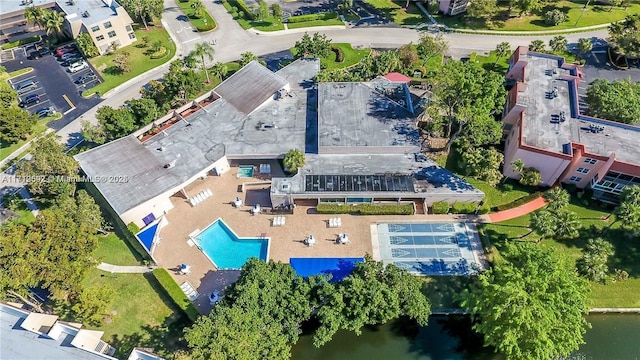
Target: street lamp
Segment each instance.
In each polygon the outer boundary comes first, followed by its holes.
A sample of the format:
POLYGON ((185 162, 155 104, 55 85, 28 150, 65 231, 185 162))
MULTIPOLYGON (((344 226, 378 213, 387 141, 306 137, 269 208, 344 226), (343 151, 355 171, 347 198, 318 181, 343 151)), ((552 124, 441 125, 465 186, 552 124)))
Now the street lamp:
POLYGON ((574 25, 574 27, 577 26, 578 23, 581 18, 584 14, 588 7, 588 4, 589 6, 591 0, 588 0, 584 7, 582 8, 582 12, 574 25))

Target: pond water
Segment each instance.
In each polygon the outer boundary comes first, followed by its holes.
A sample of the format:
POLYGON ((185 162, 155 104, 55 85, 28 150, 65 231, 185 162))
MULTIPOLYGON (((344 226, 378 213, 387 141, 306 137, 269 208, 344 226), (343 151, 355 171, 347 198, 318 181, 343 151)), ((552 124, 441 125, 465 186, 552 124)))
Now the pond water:
MULTIPOLYGON (((410 322, 396 322, 373 328, 365 328, 361 336, 345 331, 338 332, 332 341, 320 348, 313 347, 311 336, 302 336, 292 351, 292 360, 303 360, 345 359, 355 360, 390 359, 397 360, 434 360, 463 359, 486 360, 503 359, 503 356, 494 354, 483 348, 481 338, 471 331, 468 319, 461 317, 432 316, 429 321, 429 326, 419 328, 410 322)), ((570 360, 625 360, 640 359, 640 315, 592 315, 587 318, 593 327, 585 335, 585 344, 581 346, 580 350, 570 356, 570 360)))

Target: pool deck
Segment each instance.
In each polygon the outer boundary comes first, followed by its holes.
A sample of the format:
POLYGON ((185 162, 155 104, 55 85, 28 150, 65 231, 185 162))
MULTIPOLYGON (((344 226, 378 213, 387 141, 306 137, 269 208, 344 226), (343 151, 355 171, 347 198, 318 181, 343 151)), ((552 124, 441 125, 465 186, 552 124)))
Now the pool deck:
POLYGON ((218 218, 222 218, 227 225, 240 237, 258 237, 265 236, 270 239, 268 258, 273 260, 288 263, 291 257, 361 257, 368 253, 379 259, 379 251, 372 245, 371 226, 383 222, 442 221, 455 221, 460 220, 486 222, 486 217, 467 217, 440 215, 355 216, 351 215, 331 215, 317 214, 314 207, 297 205, 293 215, 285 215, 286 225, 272 228, 271 221, 276 216, 262 214, 254 215, 250 214, 251 205, 258 203, 265 207, 270 207, 268 185, 249 186, 245 193, 238 192, 244 182, 265 182, 266 178, 237 178, 238 167, 232 167, 230 171, 218 177, 211 176, 204 180, 197 180, 186 189, 187 195, 192 196, 207 188, 212 190, 214 195, 193 208, 186 199, 178 196, 171 197, 174 207, 166 216, 169 224, 161 229, 160 235, 162 240, 155 249, 154 256, 160 266, 169 270, 179 285, 188 280, 198 291, 201 296, 194 302, 202 313, 208 313, 211 309, 207 295, 215 290, 219 290, 224 286, 212 263, 195 245, 189 246, 188 241, 189 235, 198 229, 203 230, 218 218), (191 265, 191 273, 187 275, 177 275, 175 271, 182 262, 191 265), (339 233, 348 233, 351 243, 347 245, 336 244, 335 240, 339 233), (336 228, 328 228, 329 217, 341 217, 343 226, 336 228), (309 247, 302 242, 311 233, 318 241, 317 245, 309 247), (232 202, 238 195, 244 202, 245 206, 238 208, 233 207, 232 202))

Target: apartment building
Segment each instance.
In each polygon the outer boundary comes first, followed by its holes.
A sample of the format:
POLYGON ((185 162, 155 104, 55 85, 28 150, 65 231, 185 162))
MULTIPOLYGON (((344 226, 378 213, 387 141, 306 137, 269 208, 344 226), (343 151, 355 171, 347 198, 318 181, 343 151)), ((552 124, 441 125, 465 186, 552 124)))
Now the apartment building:
POLYGON ((576 65, 567 64, 562 57, 528 51, 527 47, 522 46, 517 49, 509 60, 509 70, 505 78, 514 83, 508 95, 503 116, 503 138, 505 142, 505 158, 504 175, 513 178, 519 177, 508 164, 518 159, 522 160, 526 167, 533 167, 540 171, 545 186, 559 182, 575 185, 579 188, 591 188, 594 192, 594 198, 611 203, 616 203, 620 192, 627 185, 640 185, 640 127, 582 115, 578 103, 578 87, 584 76, 576 65))
POLYGON ((27 33, 38 30, 38 28, 32 25, 28 25, 26 20, 24 17, 24 10, 31 5, 45 9, 54 9, 56 5, 56 0, 2 0, 0 3, 0 41, 8 41, 10 38, 22 36, 28 36, 27 33))
POLYGON ((439 9, 443 14, 452 16, 460 14, 466 11, 470 3, 470 0, 439 0, 439 9))

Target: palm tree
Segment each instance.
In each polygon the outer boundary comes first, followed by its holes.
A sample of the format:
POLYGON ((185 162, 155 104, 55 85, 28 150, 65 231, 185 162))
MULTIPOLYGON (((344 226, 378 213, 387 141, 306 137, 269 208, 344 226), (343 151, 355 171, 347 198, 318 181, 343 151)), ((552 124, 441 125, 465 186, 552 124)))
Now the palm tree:
POLYGON ((560 35, 556 36, 550 40, 549 45, 553 52, 557 53, 561 52, 565 50, 567 46, 567 40, 564 36, 560 35))
POLYGON ((544 197, 548 205, 548 209, 554 212, 556 212, 564 208, 569 204, 570 198, 569 193, 565 190, 559 187, 555 187, 545 192, 544 197))
POLYGON ((43 17, 44 21, 44 25, 47 35, 51 35, 53 32, 58 39, 61 33, 62 35, 62 28, 64 21, 64 16, 59 12, 51 10, 45 12, 43 17))
POLYGON ((493 65, 491 69, 495 68, 500 59, 507 55, 510 52, 511 48, 510 44, 507 42, 502 42, 497 45, 495 50, 496 52, 496 60, 493 65))
POLYGON ((216 62, 211 68, 212 75, 216 77, 221 80, 223 79, 223 78, 226 74, 228 70, 226 65, 220 62, 216 62))
POLYGON ((200 57, 202 67, 205 72, 207 80, 207 83, 210 83, 210 80, 207 67, 206 66, 205 57, 209 59, 209 60, 213 60, 215 52, 213 47, 207 43, 198 43, 195 49, 189 55, 200 57))
POLYGON ((256 55, 251 52, 244 52, 243 54, 242 52, 239 62, 241 67, 245 66, 246 65, 252 61, 256 60, 257 61, 258 59, 256 55))
POLYGON ((616 221, 621 221, 624 227, 636 229, 640 228, 640 186, 636 185, 632 186, 627 185, 623 189, 620 195, 620 205, 615 209, 616 221))
POLYGON ((578 41, 578 50, 581 57, 582 57, 587 53, 591 51, 593 47, 593 45, 590 39, 586 38, 580 38, 578 41))
POLYGON ((193 9, 193 16, 197 18, 201 18, 204 10, 204 6, 200 0, 196 0, 191 4, 191 8, 193 9))
POLYGON ((545 50, 545 45, 544 41, 540 40, 533 40, 530 44, 528 48, 529 51, 536 52, 544 52, 545 50))
MULTIPOLYGON (((546 210, 540 210, 532 213, 530 220, 530 228, 538 234, 542 239, 549 238, 554 234, 556 230, 555 215, 549 211, 545 209, 546 210)), ((528 236, 531 232, 530 233, 524 236, 528 236)))
POLYGON ((569 211, 560 211, 559 213, 553 214, 554 218, 555 225, 555 237, 562 239, 571 239, 576 238, 579 234, 579 230, 582 226, 577 214, 573 212, 569 211))
POLYGON ((31 23, 38 26, 39 29, 41 29, 44 22, 44 17, 45 13, 43 9, 39 7, 33 6, 31 6, 26 9, 25 8, 24 17, 27 21, 27 23, 31 23))
POLYGON ((521 174, 521 173, 524 169, 525 165, 523 161, 521 159, 517 159, 511 162, 512 170, 514 173, 521 174))
POLYGON ((300 167, 304 166, 306 161, 305 156, 303 152, 297 149, 290 149, 285 155, 283 162, 284 166, 289 172, 293 173, 297 171, 300 167))

